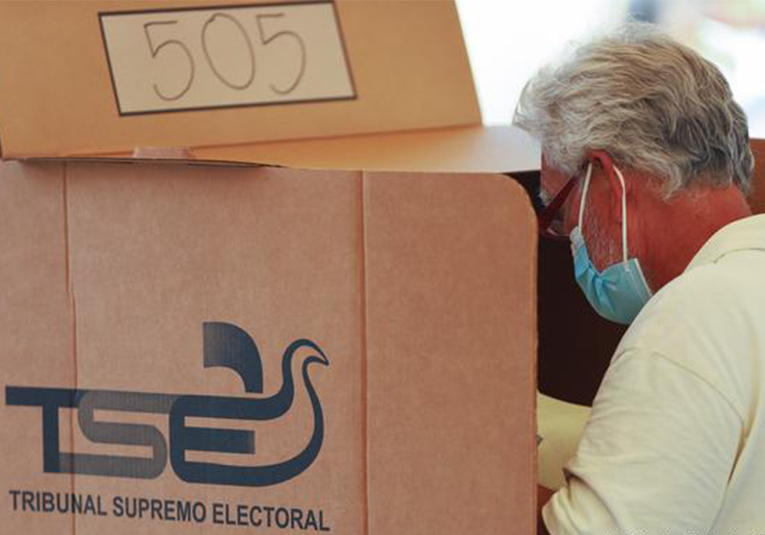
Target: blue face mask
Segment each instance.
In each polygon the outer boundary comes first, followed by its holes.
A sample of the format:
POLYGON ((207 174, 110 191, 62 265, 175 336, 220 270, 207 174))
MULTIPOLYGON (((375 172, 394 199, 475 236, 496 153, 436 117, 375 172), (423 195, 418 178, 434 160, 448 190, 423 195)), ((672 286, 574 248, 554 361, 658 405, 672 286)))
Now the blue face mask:
POLYGON ((614 167, 615 172, 621 183, 622 189, 622 241, 623 261, 606 268, 602 273, 596 270, 589 256, 582 232, 585 203, 593 165, 589 164, 584 182, 580 204, 578 224, 571 233, 572 250, 576 280, 591 305, 600 316, 617 323, 629 324, 633 321, 652 294, 647 284, 637 258, 628 259, 627 236, 626 191, 624 179, 620 171, 614 167))

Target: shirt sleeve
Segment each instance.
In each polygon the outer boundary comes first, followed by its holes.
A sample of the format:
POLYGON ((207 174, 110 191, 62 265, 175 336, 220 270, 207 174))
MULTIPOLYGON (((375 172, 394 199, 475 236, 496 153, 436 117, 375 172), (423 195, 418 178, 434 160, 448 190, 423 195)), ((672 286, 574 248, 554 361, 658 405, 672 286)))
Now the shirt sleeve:
POLYGON ((630 350, 613 361, 605 376, 593 405, 593 410, 576 454, 564 469, 566 485, 555 494, 543 510, 543 519, 551 535, 705 535, 711 532, 723 501, 737 455, 743 427, 742 419, 724 395, 701 376, 660 354, 630 350))

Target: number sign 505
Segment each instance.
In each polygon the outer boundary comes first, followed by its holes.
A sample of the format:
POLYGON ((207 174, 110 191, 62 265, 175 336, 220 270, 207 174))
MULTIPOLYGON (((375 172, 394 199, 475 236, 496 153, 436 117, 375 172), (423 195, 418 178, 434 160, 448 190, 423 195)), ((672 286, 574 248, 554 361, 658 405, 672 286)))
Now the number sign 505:
POLYGON ((333 2, 319 0, 310 3, 269 6, 244 6, 136 12, 102 13, 100 19, 118 105, 122 114, 276 103, 295 101, 355 98, 333 2))
MULTIPOLYGON (((244 25, 232 15, 218 12, 211 15, 204 23, 200 32, 201 47, 204 53, 204 58, 217 79, 226 86, 235 90, 244 90, 251 86, 256 74, 256 56, 251 39, 244 25), (216 23, 227 24, 231 27, 231 31, 241 35, 241 48, 247 52, 245 70, 249 73, 244 81, 238 82, 229 76, 224 75, 210 51, 210 26, 216 23)), ((169 101, 178 100, 188 92, 194 82, 196 71, 196 61, 188 46, 178 39, 157 39, 152 37, 152 29, 157 26, 176 25, 178 20, 147 21, 143 26, 147 42, 152 58, 156 58, 162 53, 171 51, 170 47, 176 47, 176 50, 184 54, 188 62, 188 74, 182 89, 175 92, 165 92, 154 83, 153 87, 155 92, 162 100, 169 101)), ((292 39, 297 45, 297 62, 299 66, 292 81, 281 88, 271 82, 270 87, 275 93, 282 95, 289 94, 298 86, 305 72, 306 62, 306 46, 300 35, 294 31, 288 30, 277 31, 273 29, 269 31, 263 22, 268 19, 279 19, 285 16, 283 12, 278 13, 263 13, 255 15, 255 20, 260 43, 265 47, 278 39, 287 40, 292 39)), ((237 55, 233 57, 244 57, 237 55)))

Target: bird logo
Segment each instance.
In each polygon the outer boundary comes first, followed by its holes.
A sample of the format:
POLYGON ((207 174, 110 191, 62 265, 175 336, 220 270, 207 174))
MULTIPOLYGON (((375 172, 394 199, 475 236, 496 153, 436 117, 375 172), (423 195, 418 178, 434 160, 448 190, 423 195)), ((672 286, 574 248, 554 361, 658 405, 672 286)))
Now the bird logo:
MULTIPOLYGON (((319 455, 324 439, 324 417, 320 400, 309 373, 314 364, 330 365, 327 356, 317 344, 307 339, 298 339, 288 345, 283 354, 281 363, 282 383, 278 392, 270 397, 242 397, 104 390, 16 386, 6 386, 6 405, 12 406, 40 407, 42 419, 43 471, 47 473, 66 473, 127 478, 152 479, 163 473, 169 456, 173 471, 183 482, 255 487, 271 486, 290 480, 308 469, 319 455), (292 409, 297 389, 304 389, 312 407, 313 430, 307 444, 293 457, 275 464, 248 466, 187 460, 188 451, 233 454, 255 454, 255 431, 194 426, 187 424, 186 418, 206 418, 256 422, 279 419, 292 409), (80 431, 90 442, 98 444, 141 446, 152 449, 150 457, 103 454, 62 452, 59 437, 59 411, 62 407, 76 409, 80 431), (96 417, 97 411, 110 411, 169 415, 169 438, 155 425, 105 421, 96 417)), ((220 367, 232 370, 242 379, 246 394, 263 394, 263 369, 259 350, 249 334, 234 324, 222 322, 205 322, 203 326, 203 364, 205 368, 220 367)))
MULTIPOLYGON (((324 431, 322 406, 309 374, 309 367, 315 363, 330 365, 327 357, 318 345, 308 339, 300 339, 291 343, 284 352, 281 365, 282 385, 277 393, 267 398, 247 398, 189 395, 178 397, 170 412, 170 428, 171 442, 179 440, 187 446, 182 449, 178 448, 171 450, 171 462, 177 475, 186 482, 254 486, 274 485, 293 478, 308 468, 317 457, 322 446, 324 431), (226 452, 254 453, 254 433, 249 431, 185 427, 185 417, 226 418, 240 420, 259 421, 274 420, 289 412, 295 397, 295 390, 300 387, 306 390, 312 406, 314 428, 310 440, 301 452, 289 460, 271 465, 247 467, 201 462, 186 461, 185 450, 218 451, 216 444, 226 444, 226 452), (298 368, 297 353, 303 349, 309 350, 299 366, 300 374, 293 373, 293 365, 298 368)), ((220 322, 204 323, 204 368, 223 367, 235 371, 243 381, 245 393, 263 394, 263 370, 259 350, 248 333, 233 324, 220 322)))

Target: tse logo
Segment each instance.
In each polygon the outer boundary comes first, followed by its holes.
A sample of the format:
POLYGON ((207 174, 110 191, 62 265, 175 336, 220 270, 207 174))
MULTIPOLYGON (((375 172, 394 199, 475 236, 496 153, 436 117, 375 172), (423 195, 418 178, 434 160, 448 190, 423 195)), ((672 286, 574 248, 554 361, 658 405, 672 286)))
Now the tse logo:
MULTIPOLYGON (((6 404, 10 406, 42 407, 43 470, 49 473, 68 473, 146 479, 157 478, 166 468, 168 452, 174 472, 185 482, 259 487, 278 484, 299 475, 314 462, 322 446, 324 431, 321 403, 308 373, 311 363, 329 364, 324 352, 312 340, 300 339, 289 345, 283 355, 281 368, 283 379, 280 391, 269 398, 248 398, 95 390, 10 386, 6 386, 6 404), (274 465, 248 466, 188 461, 185 453, 190 451, 250 454, 255 452, 255 431, 187 426, 186 417, 195 417, 255 421, 273 420, 287 413, 293 403, 296 388, 305 388, 313 410, 313 431, 308 443, 296 456, 274 465), (152 457, 141 457, 61 452, 59 441, 59 411, 61 407, 76 408, 79 427, 86 438, 95 443, 151 447, 152 457), (96 421, 93 414, 99 410, 169 415, 169 440, 153 425, 96 421), (291 368, 301 349, 303 358, 297 385, 291 368)), ((243 379, 245 392, 263 394, 263 371, 258 347, 245 331, 230 323, 210 322, 203 325, 204 367, 225 367, 233 370, 243 379)))

